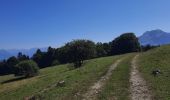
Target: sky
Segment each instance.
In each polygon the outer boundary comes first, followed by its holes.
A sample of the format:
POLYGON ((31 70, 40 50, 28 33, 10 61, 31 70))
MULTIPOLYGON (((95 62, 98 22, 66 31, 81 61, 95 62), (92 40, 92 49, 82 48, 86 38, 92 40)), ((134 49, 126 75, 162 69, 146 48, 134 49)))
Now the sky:
POLYGON ((167 32, 170 32, 170 12, 169 14, 170 6, 170 0, 0 0, 0 49, 21 49, 26 48, 45 47, 51 46, 54 47, 59 47, 70 41, 74 39, 87 39, 92 40, 96 42, 107 42, 111 41, 116 37, 123 33, 130 32, 134 32, 138 37, 146 31, 157 29, 161 29, 167 32))

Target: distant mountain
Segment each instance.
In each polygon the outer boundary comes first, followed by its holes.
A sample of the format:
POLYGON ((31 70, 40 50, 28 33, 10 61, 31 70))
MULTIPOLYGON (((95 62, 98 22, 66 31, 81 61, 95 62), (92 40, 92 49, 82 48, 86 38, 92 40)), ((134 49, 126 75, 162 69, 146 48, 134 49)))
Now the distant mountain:
POLYGON ((1 60, 11 57, 9 56, 13 56, 7 51, 2 49, 1 51, 0 49, 0 60, 1 60))
MULTIPOLYGON (((22 53, 29 56, 30 57, 32 57, 35 52, 36 52, 38 48, 32 48, 30 49, 7 49, 9 50, 0 49, 0 60, 6 59, 12 56, 17 56, 19 52, 23 52, 22 53)), ((41 51, 45 52, 43 51, 47 51, 47 48, 41 48, 40 47, 41 51)))
POLYGON ((159 45, 170 44, 170 33, 162 31, 163 30, 158 29, 156 30, 148 31, 143 34, 143 35, 139 37, 139 41, 141 45, 148 45, 146 44, 155 45, 159 45))

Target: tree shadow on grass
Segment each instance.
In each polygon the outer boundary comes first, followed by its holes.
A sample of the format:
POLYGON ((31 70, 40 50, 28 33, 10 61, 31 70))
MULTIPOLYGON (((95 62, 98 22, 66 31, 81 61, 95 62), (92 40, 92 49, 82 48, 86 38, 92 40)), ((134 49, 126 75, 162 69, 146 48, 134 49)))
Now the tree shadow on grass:
POLYGON ((1 84, 4 84, 12 82, 21 80, 26 79, 28 78, 26 77, 19 77, 12 79, 1 82, 1 84))

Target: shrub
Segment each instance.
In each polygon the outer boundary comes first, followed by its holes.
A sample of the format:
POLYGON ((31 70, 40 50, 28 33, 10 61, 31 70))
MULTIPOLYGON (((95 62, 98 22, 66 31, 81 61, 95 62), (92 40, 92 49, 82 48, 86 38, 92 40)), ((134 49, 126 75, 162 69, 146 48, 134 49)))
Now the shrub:
POLYGON ((15 68, 16 68, 15 72, 15 76, 19 76, 32 77, 38 74, 39 68, 38 66, 34 61, 30 60, 26 60, 24 61, 23 61, 18 64, 17 64, 15 68))
POLYGON ((57 60, 55 60, 52 62, 52 66, 59 65, 61 63, 57 60))

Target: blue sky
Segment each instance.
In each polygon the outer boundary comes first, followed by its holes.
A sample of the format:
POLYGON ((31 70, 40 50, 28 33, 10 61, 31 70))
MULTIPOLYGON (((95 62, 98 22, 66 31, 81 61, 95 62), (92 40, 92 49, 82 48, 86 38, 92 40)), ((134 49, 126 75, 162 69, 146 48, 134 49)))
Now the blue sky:
POLYGON ((165 31, 170 32, 170 12, 169 14, 170 6, 170 0, 0 0, 0 49, 26 48, 41 47, 48 47, 46 46, 58 47, 71 40, 76 39, 88 39, 92 40, 96 42, 100 41, 103 42, 107 42, 112 40, 116 37, 123 33, 128 32, 134 32, 138 36, 146 31, 156 29, 161 29, 165 31))

